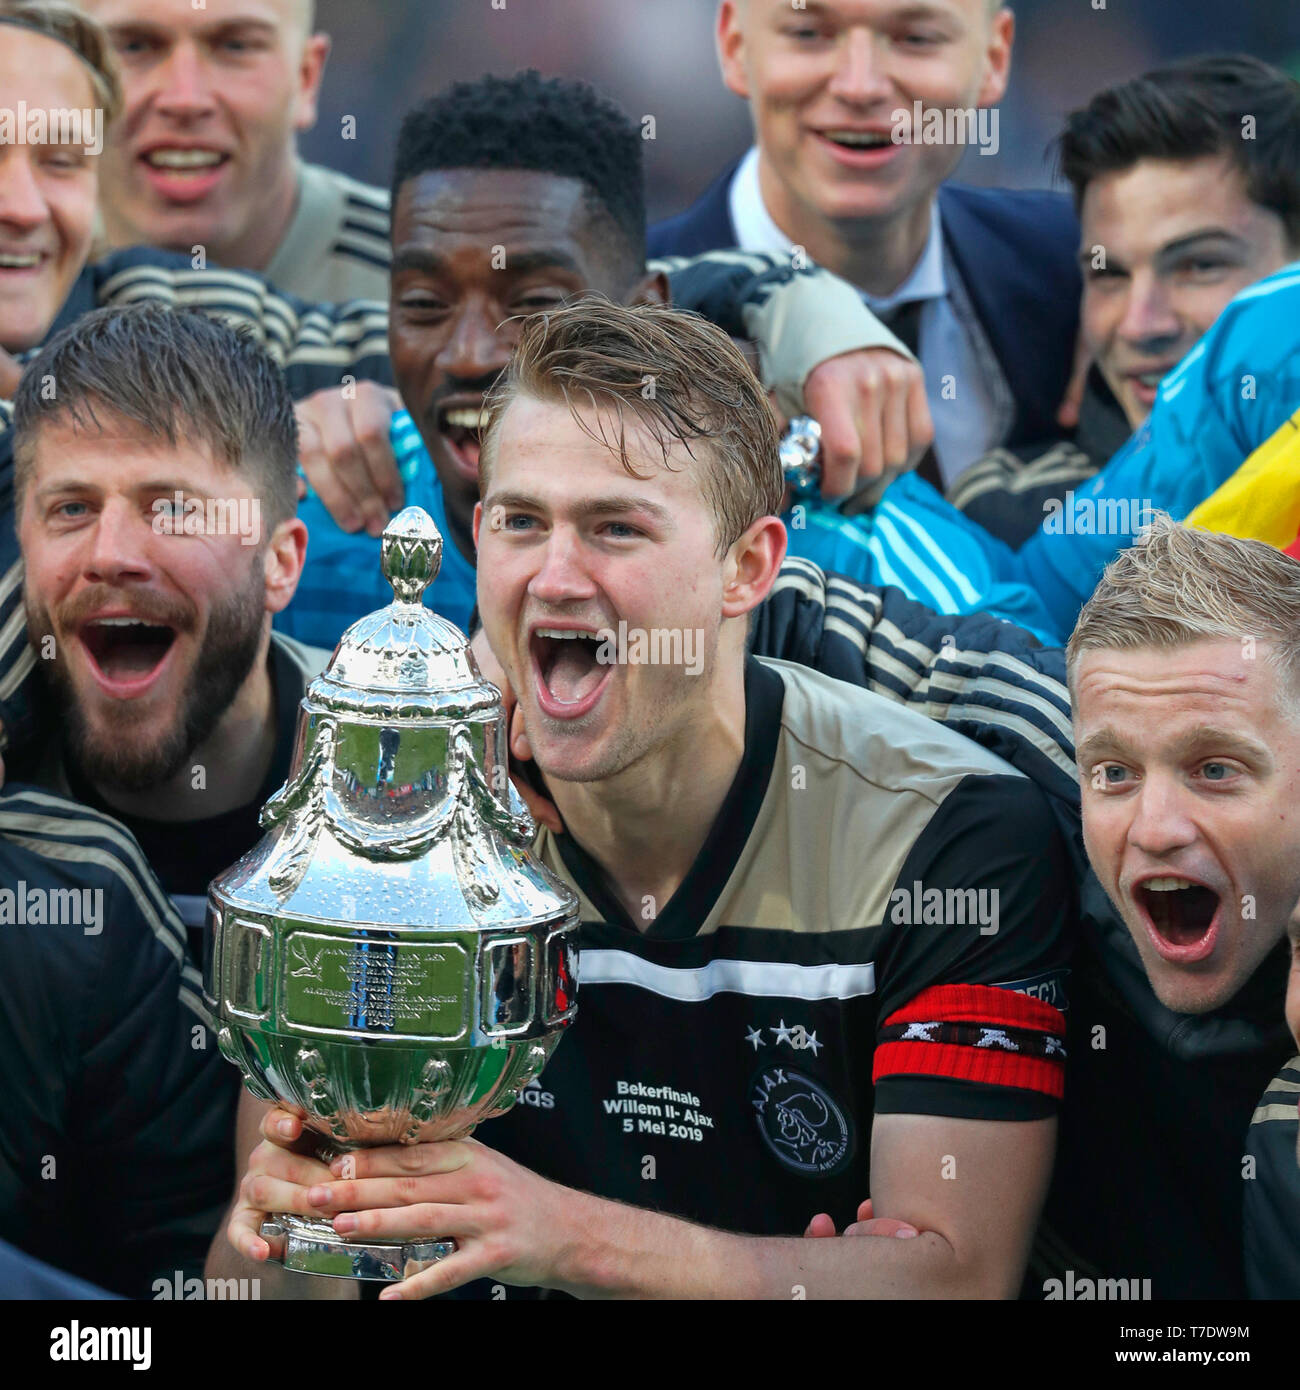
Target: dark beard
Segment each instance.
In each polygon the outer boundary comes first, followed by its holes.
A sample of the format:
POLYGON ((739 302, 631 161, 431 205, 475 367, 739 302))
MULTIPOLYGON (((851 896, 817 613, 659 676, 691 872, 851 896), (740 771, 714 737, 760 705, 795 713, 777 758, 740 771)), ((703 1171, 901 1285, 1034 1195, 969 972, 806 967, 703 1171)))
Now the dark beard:
MULTIPOLYGON (((249 587, 212 611, 198 657, 182 699, 181 715, 152 742, 142 746, 111 738, 97 739, 76 700, 68 673, 60 659, 45 665, 61 713, 65 755, 92 784, 138 794, 165 783, 177 773, 196 749, 210 737, 252 669, 261 642, 265 613, 265 579, 262 565, 253 564, 249 587)), ((48 632, 52 630, 45 615, 29 610, 29 631, 48 632)))

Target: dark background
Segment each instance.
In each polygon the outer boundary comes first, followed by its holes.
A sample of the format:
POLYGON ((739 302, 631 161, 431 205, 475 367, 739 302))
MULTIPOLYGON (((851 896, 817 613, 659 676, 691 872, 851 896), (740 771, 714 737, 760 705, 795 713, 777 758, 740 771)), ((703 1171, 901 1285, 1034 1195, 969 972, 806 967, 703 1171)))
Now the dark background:
MULTIPOLYGON (((722 86, 713 46, 714 0, 505 0, 505 10, 493 10, 491 0, 318 0, 318 27, 334 39, 316 128, 301 141, 304 155, 373 183, 389 184, 391 154, 402 113, 452 80, 532 66, 549 75, 578 76, 590 81, 634 117, 656 116, 656 140, 646 143, 650 217, 677 211, 698 194, 725 162, 745 148, 751 135, 746 105, 722 86), (341 139, 342 118, 355 116, 356 140, 341 139)), ((967 154, 957 177, 972 182, 1025 187, 1051 185, 1053 174, 1044 152, 1064 113, 1099 89, 1170 58, 1212 51, 1245 51, 1300 73, 1300 0, 1103 0, 1029 0, 1012 5, 1018 23, 1010 88, 1001 108, 998 155, 967 154)))

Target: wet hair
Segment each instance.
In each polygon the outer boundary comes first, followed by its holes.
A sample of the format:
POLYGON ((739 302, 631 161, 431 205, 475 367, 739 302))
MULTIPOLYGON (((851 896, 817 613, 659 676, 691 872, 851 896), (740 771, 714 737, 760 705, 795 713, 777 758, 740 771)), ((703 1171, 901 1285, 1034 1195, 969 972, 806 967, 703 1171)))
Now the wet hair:
POLYGON ((1072 690, 1078 662, 1083 653, 1096 650, 1170 649, 1204 640, 1267 641, 1292 717, 1300 715, 1300 564, 1269 544, 1176 524, 1166 513, 1157 513, 1133 545, 1121 551, 1107 566, 1096 589, 1082 609, 1066 649, 1068 679, 1072 690))
POLYGON ((776 423, 763 389, 742 354, 723 331, 694 313, 657 304, 621 305, 592 294, 556 310, 528 318, 512 360, 487 397, 479 471, 481 488, 486 496, 506 409, 519 396, 568 406, 578 424, 617 454, 629 475, 640 478, 629 457, 626 437, 630 426, 647 432, 662 452, 665 467, 674 444, 679 442, 693 459, 702 495, 713 514, 717 554, 720 558, 757 519, 780 511, 783 491, 776 423))
POLYGON ((292 399, 280 369, 247 329, 235 329, 196 309, 174 310, 157 302, 92 311, 53 337, 27 366, 14 399, 15 494, 21 508, 39 430, 52 424, 70 423, 77 429, 102 430, 101 416, 133 423, 145 434, 175 446, 181 441, 201 440, 222 463, 252 478, 271 526, 296 514, 297 429, 292 399))

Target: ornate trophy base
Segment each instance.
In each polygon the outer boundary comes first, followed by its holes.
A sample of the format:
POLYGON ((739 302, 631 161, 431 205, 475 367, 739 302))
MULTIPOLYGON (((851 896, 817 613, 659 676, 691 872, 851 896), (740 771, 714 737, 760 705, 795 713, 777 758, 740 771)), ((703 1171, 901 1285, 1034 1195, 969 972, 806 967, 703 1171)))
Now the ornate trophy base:
POLYGON ((260 1234, 271 1246, 271 1260, 294 1272, 330 1277, 383 1282, 398 1282, 419 1272, 452 1253, 456 1247, 454 1241, 433 1239, 408 1241, 348 1240, 336 1233, 329 1221, 316 1221, 289 1214, 278 1214, 261 1225, 260 1234))

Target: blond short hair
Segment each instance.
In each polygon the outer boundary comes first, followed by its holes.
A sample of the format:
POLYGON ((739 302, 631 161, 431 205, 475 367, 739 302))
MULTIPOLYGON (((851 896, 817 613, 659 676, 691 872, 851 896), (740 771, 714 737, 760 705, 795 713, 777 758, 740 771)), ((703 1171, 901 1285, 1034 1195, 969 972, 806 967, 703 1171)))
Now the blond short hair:
POLYGON ((1164 512, 1158 513, 1133 546, 1124 550, 1106 567, 1099 585, 1081 611, 1066 649, 1067 678, 1073 696, 1076 666, 1083 653, 1101 649, 1174 648, 1209 639, 1266 641, 1272 646, 1271 657, 1287 685, 1293 710, 1300 713, 1300 564, 1267 544, 1177 524, 1164 512))
POLYGON ((527 320, 509 366, 487 396, 480 462, 480 486, 485 494, 506 409, 517 396, 567 405, 582 428, 616 452, 628 474, 639 478, 627 454, 626 427, 629 415, 650 432, 666 459, 675 440, 695 458, 694 444, 700 445, 699 488, 714 517, 719 557, 757 520, 780 511, 783 489, 776 422, 765 394, 739 349, 723 331, 696 314, 659 305, 624 306, 594 295, 527 320), (583 406, 609 411, 618 422, 614 439, 589 425, 578 413, 583 406))
POLYGON ((13 21, 28 29, 48 36, 70 48, 86 65, 92 84, 96 106, 103 110, 105 127, 111 124, 123 108, 123 89, 106 31, 99 22, 63 0, 0 0, 0 19, 13 21))

